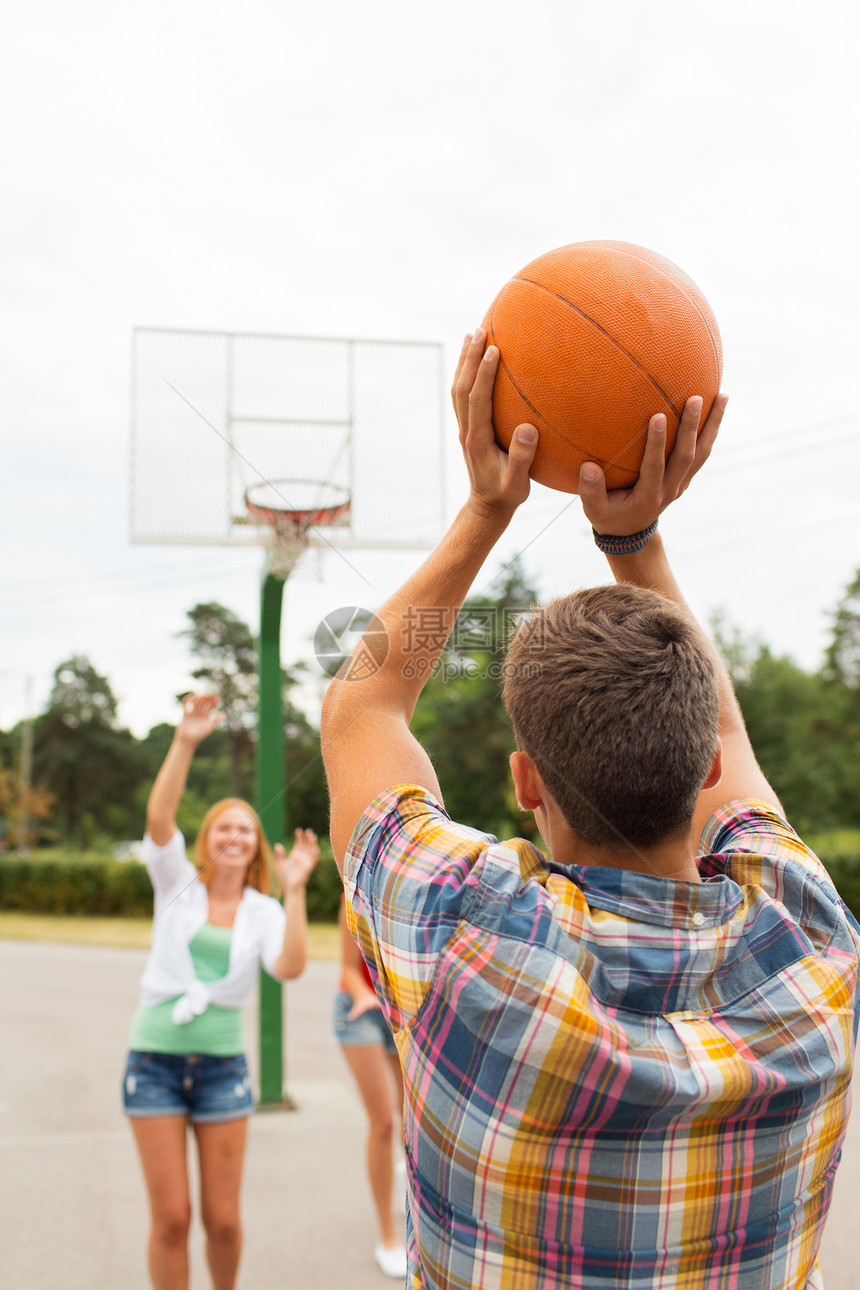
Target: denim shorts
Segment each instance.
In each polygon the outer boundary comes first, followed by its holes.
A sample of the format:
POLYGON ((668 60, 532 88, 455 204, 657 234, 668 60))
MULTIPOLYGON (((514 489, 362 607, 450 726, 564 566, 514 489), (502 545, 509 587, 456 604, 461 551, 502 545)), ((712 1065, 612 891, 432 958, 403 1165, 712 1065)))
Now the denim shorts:
POLYGON ((195 1054, 181 1055, 133 1050, 129 1054, 123 1083, 124 1112, 130 1117, 147 1117, 185 1115, 194 1123, 213 1123, 230 1121, 252 1115, 254 1107, 246 1059, 243 1054, 225 1057, 195 1054))
POLYGON ((381 1010, 376 1008, 367 1011, 355 1020, 349 1020, 348 1015, 353 1005, 353 999, 346 991, 340 990, 335 995, 333 1013, 334 1035, 338 1043, 345 1046, 362 1046, 376 1044, 382 1044, 386 1052, 393 1054, 397 1051, 390 1028, 381 1010))

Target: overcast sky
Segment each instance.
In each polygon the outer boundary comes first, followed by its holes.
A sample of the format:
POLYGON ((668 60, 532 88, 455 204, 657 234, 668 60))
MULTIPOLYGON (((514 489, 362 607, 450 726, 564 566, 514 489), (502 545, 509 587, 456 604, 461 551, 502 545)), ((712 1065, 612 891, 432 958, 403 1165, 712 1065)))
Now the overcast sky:
MULTIPOLYGON (((87 655, 121 698, 120 717, 138 733, 174 715, 173 696, 189 683, 184 612, 198 601, 220 600, 256 627, 260 552, 129 545, 128 470, 131 330, 138 325, 440 341, 452 372, 461 339, 513 272, 550 247, 597 237, 650 246, 684 267, 709 298, 721 326, 730 408, 716 455, 663 527, 678 575, 700 616, 722 608, 730 622, 811 668, 820 662, 830 611, 860 561, 858 390, 857 9, 845 0, 824 6, 761 0, 706 5, 670 0, 397 3, 224 3, 6 2, 0 29, 2 325, 3 552, 0 729, 24 715, 29 685, 35 710, 45 705, 55 665, 75 652, 87 655)), ((405 576, 416 556, 351 553, 306 559, 286 588, 284 659, 312 657, 312 630, 330 608, 382 599, 405 576)), ((606 578, 575 501, 542 491, 513 523, 499 558, 524 548, 526 567, 545 596, 606 578)), ((448 464, 451 511, 465 492, 451 416, 448 464)))

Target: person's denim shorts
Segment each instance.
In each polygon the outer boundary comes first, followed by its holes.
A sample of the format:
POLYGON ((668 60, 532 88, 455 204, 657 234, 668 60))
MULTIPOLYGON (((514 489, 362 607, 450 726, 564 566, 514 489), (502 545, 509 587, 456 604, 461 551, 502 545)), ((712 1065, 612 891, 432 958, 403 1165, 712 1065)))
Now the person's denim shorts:
POLYGON ((225 1057, 198 1054, 182 1055, 132 1050, 129 1054, 123 1082, 123 1100, 126 1115, 133 1118, 184 1115, 194 1123, 218 1123, 246 1117, 253 1113, 253 1100, 246 1059, 243 1054, 225 1057))
POLYGON ((368 1010, 355 1020, 349 1020, 348 1015, 353 1005, 353 999, 346 991, 340 990, 335 995, 333 1013, 334 1035, 338 1043, 345 1046, 362 1046, 376 1044, 382 1044, 387 1053, 396 1053, 396 1048, 390 1028, 380 1009, 376 1008, 368 1010))

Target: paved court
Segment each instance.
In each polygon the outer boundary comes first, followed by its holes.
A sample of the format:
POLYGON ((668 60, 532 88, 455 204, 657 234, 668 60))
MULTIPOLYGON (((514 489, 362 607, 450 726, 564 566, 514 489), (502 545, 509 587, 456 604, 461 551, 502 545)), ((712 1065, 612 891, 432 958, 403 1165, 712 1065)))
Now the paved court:
MULTIPOLYGON (((146 1199, 130 1134, 120 1110, 119 1091, 126 1036, 146 952, 0 940, 0 975, 4 984, 0 1013, 0 1286, 26 1290, 148 1290, 144 1252, 147 1230, 146 1199)), ((244 1197, 246 1240, 239 1286, 256 1290, 382 1290, 388 1284, 372 1262, 373 1219, 363 1171, 364 1116, 329 1031, 329 1008, 338 970, 335 963, 312 962, 301 980, 287 987, 288 1087, 300 1105, 298 1112, 259 1114, 252 1120, 244 1197)), ((853 1248, 860 1173, 860 1112, 852 1124, 821 1256, 827 1290, 858 1290, 860 1257, 853 1248)), ((209 1290, 198 1227, 193 1248, 192 1283, 196 1290, 209 1290)), ((254 1015, 246 1016, 250 1058, 255 1054, 254 1015)))
MULTIPOLYGON (((0 1022, 0 1287, 32 1290, 147 1290, 145 1247, 148 1227, 146 1197, 130 1133, 120 1109, 120 1084, 128 1030, 146 951, 0 941, 0 976, 5 984, 0 1022)), ((373 1290, 397 1284, 382 1277, 371 1257, 375 1238, 372 1210, 364 1179, 364 1117, 336 1045, 330 1037, 329 1013, 338 964, 312 961, 302 979, 287 988, 288 1087, 301 1109, 254 1116, 252 1121, 244 1189, 245 1247, 239 1285, 253 1290, 344 1287, 373 1290)), ((198 1290, 209 1288, 198 1225, 192 1259, 192 1285, 198 1290)), ((256 1057, 255 1016, 250 1009, 246 1017, 250 1061, 256 1057)))

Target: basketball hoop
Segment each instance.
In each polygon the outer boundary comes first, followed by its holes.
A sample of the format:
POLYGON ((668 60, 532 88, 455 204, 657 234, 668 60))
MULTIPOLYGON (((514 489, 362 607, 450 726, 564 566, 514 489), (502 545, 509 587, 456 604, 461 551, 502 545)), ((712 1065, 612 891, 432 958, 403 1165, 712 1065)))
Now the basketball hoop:
POLYGON ((245 504, 249 523, 271 529, 269 572, 278 579, 286 580, 308 544, 310 530, 323 527, 332 527, 348 519, 351 505, 350 494, 345 488, 323 481, 285 479, 261 482, 250 486, 245 493, 245 504))

